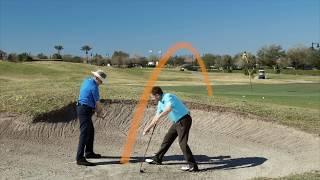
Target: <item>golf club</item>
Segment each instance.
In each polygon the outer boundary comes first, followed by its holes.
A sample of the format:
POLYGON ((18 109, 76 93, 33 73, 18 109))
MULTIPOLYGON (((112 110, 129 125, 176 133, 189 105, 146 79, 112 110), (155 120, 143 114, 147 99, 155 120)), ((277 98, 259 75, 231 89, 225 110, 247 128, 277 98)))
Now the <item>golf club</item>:
POLYGON ((145 161, 145 157, 149 147, 153 134, 156 127, 156 123, 153 128, 152 132, 147 145, 145 152, 143 156, 143 161, 141 161, 140 166, 140 171, 138 172, 143 173, 144 173, 144 170, 142 168, 143 162, 145 161))

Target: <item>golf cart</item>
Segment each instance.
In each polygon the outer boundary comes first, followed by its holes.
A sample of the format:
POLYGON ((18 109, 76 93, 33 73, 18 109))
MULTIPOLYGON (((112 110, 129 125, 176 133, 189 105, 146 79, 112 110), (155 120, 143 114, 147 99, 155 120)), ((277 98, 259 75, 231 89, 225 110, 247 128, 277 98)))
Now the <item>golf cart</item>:
POLYGON ((258 79, 265 79, 266 78, 265 75, 265 70, 259 70, 258 79))

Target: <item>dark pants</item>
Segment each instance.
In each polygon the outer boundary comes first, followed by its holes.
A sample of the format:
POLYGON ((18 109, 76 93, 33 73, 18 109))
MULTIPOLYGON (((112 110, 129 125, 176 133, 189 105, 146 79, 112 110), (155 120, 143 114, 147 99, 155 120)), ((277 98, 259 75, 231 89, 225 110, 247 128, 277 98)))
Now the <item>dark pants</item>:
POLYGON ((77 108, 77 113, 80 125, 80 135, 78 148, 77 153, 76 160, 79 160, 84 157, 84 153, 91 153, 93 152, 94 134, 94 127, 92 121, 92 116, 94 112, 92 108, 88 107, 89 106, 78 105, 77 108))
POLYGON ((190 166, 195 166, 196 164, 195 160, 191 151, 188 145, 188 141, 189 131, 191 127, 192 121, 192 119, 190 115, 186 115, 177 122, 172 125, 165 136, 161 145, 160 150, 156 153, 155 158, 157 161, 162 162, 162 160, 165 154, 168 150, 178 135, 179 145, 183 153, 185 159, 190 166))

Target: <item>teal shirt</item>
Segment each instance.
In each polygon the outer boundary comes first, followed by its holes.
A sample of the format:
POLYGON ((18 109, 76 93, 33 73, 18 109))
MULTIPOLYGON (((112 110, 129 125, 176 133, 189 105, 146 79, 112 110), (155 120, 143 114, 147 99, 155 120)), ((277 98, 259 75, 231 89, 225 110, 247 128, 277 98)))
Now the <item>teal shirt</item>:
POLYGON ((174 94, 166 93, 164 95, 163 93, 162 99, 158 102, 157 109, 157 114, 159 114, 164 111, 164 110, 167 106, 171 106, 171 111, 169 114, 169 120, 173 122, 174 123, 178 122, 182 117, 188 114, 189 114, 189 109, 185 106, 181 100, 177 98, 174 94))

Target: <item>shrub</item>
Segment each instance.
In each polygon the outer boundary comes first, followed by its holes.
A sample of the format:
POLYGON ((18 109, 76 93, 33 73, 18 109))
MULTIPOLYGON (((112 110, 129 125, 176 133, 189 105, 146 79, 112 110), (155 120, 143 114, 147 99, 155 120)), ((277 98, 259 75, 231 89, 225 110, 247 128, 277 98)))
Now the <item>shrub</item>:
POLYGON ((56 53, 52 55, 52 59, 62 59, 62 56, 60 54, 56 53))
POLYGON ((9 54, 7 59, 9 60, 7 61, 16 62, 17 60, 17 54, 15 53, 11 53, 9 54))
POLYGON ((22 53, 17 56, 17 60, 20 62, 28 61, 32 61, 34 59, 27 53, 22 53))
POLYGON ((66 62, 81 63, 83 62, 82 58, 78 56, 66 55, 65 54, 62 58, 62 60, 66 62))
POLYGON ((42 53, 41 53, 36 56, 40 59, 48 59, 48 57, 42 53))

